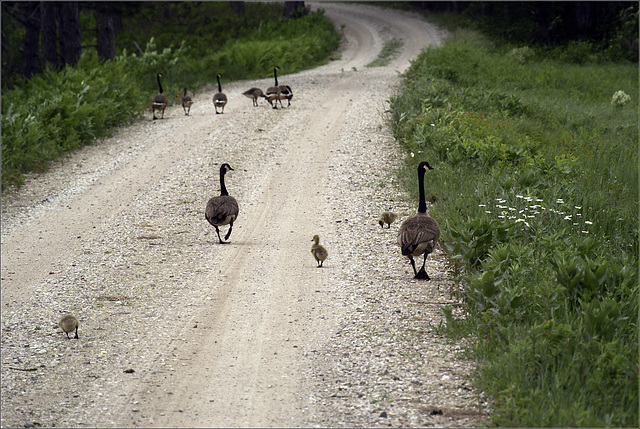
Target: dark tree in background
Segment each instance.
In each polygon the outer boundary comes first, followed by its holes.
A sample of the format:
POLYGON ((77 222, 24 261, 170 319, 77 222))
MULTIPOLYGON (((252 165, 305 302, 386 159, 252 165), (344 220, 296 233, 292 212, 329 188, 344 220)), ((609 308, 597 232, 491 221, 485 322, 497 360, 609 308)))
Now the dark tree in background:
MULTIPOLYGON (((21 72, 24 77, 29 78, 39 71, 46 63, 50 63, 56 68, 62 67, 67 64, 76 65, 81 56, 81 35, 78 2, 2 2, 2 13, 11 16, 25 28, 25 35, 21 46, 22 62, 21 72), (38 55, 42 50, 42 56, 38 55)), ((4 28, 3 29, 3 51, 5 43, 4 28)))
POLYGON ((44 63, 50 64, 57 69, 60 65, 60 58, 59 58, 57 45, 58 41, 58 36, 57 32, 58 28, 58 19, 57 2, 45 2, 40 3, 41 29, 41 45, 44 63))
POLYGON ((119 16, 116 11, 110 6, 110 2, 96 2, 95 7, 97 51, 98 55, 101 60, 110 60, 115 58, 116 52, 116 22, 118 22, 119 16))
POLYGON ((80 58, 82 50, 81 45, 81 30, 79 16, 79 6, 78 2, 58 2, 58 7, 59 25, 58 29, 60 52, 63 64, 76 65, 80 58))
POLYGON ((288 19, 291 18, 295 18, 303 16, 307 14, 305 7, 305 1, 284 1, 284 9, 283 16, 288 19))
MULTIPOLYGON (((39 2, 2 2, 2 14, 10 16, 24 28, 25 32, 19 50, 21 57, 20 66, 20 72, 24 77, 29 78, 39 70, 39 62, 38 58, 40 29, 40 13, 39 2)), ((3 58, 5 47, 8 43, 5 36, 5 23, 3 18, 2 34, 3 58)), ((17 61, 14 60, 12 64, 17 65, 17 61)), ((3 59, 3 67, 5 64, 4 57, 3 59)))
MULTIPOLYGON (((638 2, 624 1, 548 1, 438 2, 422 1, 411 3, 414 7, 435 12, 449 12, 462 14, 484 30, 515 43, 533 43, 545 45, 562 45, 572 41, 592 41, 597 43, 609 41, 617 37, 627 37, 627 42, 637 47, 638 29, 637 17, 638 9, 638 2), (620 34, 621 28, 628 26, 635 18, 635 28, 631 32, 620 34)), ((634 58, 637 62, 637 48, 634 58)))
POLYGON ((235 14, 236 15, 240 16, 244 15, 245 11, 245 8, 244 1, 230 1, 229 4, 231 12, 235 14))

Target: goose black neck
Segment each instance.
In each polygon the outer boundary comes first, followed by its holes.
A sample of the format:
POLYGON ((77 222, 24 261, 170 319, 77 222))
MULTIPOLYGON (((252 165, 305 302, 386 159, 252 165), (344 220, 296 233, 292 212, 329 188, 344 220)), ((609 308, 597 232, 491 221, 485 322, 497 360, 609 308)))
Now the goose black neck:
POLYGON ((159 88, 159 93, 161 94, 163 93, 163 89, 160 81, 160 77, 161 76, 157 75, 157 80, 159 88))
POLYGON ((418 168, 419 199, 418 213, 426 213, 427 209, 425 196, 424 183, 425 169, 421 164, 418 168))
POLYGON ((187 89, 185 86, 184 91, 184 96, 187 96, 187 89))
POLYGON ((277 68, 274 68, 274 74, 275 84, 276 88, 278 86, 277 73, 277 68))
POLYGON ((222 92, 221 87, 220 80, 220 76, 217 76, 218 90, 218 92, 222 92))
POLYGON ((225 185, 224 177, 225 177, 226 170, 223 167, 220 171, 220 179, 221 195, 224 196, 229 195, 225 185))

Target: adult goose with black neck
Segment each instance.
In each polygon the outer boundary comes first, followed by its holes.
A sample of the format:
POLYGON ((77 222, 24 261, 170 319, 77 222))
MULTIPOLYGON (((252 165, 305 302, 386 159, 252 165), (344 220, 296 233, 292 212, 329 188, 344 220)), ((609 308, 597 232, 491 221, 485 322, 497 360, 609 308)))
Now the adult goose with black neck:
POLYGON ((220 236, 219 226, 229 225, 229 229, 224 240, 228 240, 232 231, 233 224, 237 217, 239 212, 238 204, 235 198, 229 195, 225 185, 224 177, 227 171, 234 171, 228 163, 223 163, 220 168, 220 182, 221 192, 220 196, 212 197, 207 203, 205 211, 205 217, 210 224, 214 226, 218 236, 220 244, 225 244, 228 242, 223 242, 220 236))
POLYGON ((421 162, 418 167, 419 200, 418 213, 404 221, 401 225, 398 234, 398 243, 401 249, 402 255, 407 256, 411 263, 416 279, 420 279, 431 280, 426 272, 425 267, 427 257, 435 248, 440 235, 440 229, 437 221, 428 215, 425 197, 424 184, 424 177, 426 172, 432 169, 428 162, 421 162), (420 255, 424 255, 423 263, 420 270, 416 270, 416 266, 414 258, 420 255))

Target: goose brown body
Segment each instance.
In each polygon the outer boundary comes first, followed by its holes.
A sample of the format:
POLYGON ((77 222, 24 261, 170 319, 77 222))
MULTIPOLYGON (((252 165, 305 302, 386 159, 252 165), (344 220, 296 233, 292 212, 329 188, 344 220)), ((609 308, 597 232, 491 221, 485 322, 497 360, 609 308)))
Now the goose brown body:
POLYGON ((405 220, 400 227, 397 241, 403 255, 408 257, 412 265, 416 279, 430 279, 425 269, 426 260, 428 255, 433 252, 440 236, 440 228, 438 222, 428 215, 426 205, 424 189, 424 176, 426 171, 433 168, 426 162, 420 162, 418 169, 419 193, 420 200, 417 214, 405 220), (423 263, 421 268, 418 272, 416 269, 414 258, 420 255, 424 255, 423 263))
POLYGON ((280 93, 282 92, 277 80, 277 70, 280 70, 279 66, 274 66, 274 73, 275 85, 267 88, 265 93, 266 97, 265 98, 274 109, 277 109, 277 102, 280 98, 282 94, 280 93))
POLYGON ((319 235, 314 235, 312 240, 314 243, 311 248, 311 252, 315 259, 317 263, 317 267, 323 267, 323 262, 328 256, 328 252, 325 247, 319 244, 319 235))
POLYGON ((234 222, 237 218, 239 211, 238 203, 235 198, 229 195, 225 185, 224 177, 227 171, 234 171, 229 164, 225 163, 220 168, 220 175, 221 195, 211 198, 208 202, 205 209, 205 217, 210 224, 215 227, 219 240, 220 244, 225 244, 220 237, 219 226, 229 225, 229 229, 224 240, 228 240, 231 234, 234 222))
POLYGON ((69 333, 75 331, 75 339, 78 339, 78 331, 79 321, 74 315, 70 314, 66 314, 60 319, 59 324, 60 328, 65 332, 69 339, 69 333))
POLYGON ((181 98, 181 104, 184 110, 185 114, 185 115, 189 115, 190 111, 190 107, 192 106, 193 102, 190 96, 187 95, 187 89, 185 86, 184 90, 184 94, 181 98))
POLYGON ((260 88, 254 87, 253 87, 242 93, 247 97, 253 99, 253 106, 257 107, 258 105, 257 99, 260 97, 267 99, 267 97, 260 88))
POLYGON ((213 97, 213 103, 215 108, 216 114, 220 113, 223 114, 224 112, 224 108, 227 103, 227 96, 223 93, 222 92, 221 86, 220 79, 222 76, 221 74, 217 74, 218 91, 213 97), (218 107, 220 107, 222 112, 218 112, 218 107))
POLYGON ((152 100, 152 108, 153 120, 159 119, 155 115, 155 111, 158 110, 161 112, 161 118, 163 119, 164 112, 168 104, 168 99, 163 93, 163 89, 161 84, 160 79, 164 75, 161 73, 157 73, 157 80, 159 88, 159 93, 154 96, 152 100))

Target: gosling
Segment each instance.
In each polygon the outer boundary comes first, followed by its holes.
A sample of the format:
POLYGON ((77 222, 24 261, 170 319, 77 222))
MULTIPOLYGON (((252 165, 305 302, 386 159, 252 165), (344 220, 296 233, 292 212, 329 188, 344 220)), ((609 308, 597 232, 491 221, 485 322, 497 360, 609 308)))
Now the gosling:
POLYGON ((75 330, 75 339, 79 339, 78 332, 79 321, 75 316, 71 314, 66 314, 60 319, 59 324, 60 328, 65 332, 69 339, 69 333, 75 330))
POLYGON ((390 224, 394 222, 397 218, 397 214, 389 211, 385 211, 383 212, 382 212, 379 219, 379 223, 382 229, 384 227, 385 222, 388 226, 388 230, 390 228, 390 224))
POLYGON ((325 247, 319 244, 319 235, 314 235, 312 240, 314 243, 311 248, 311 252, 317 262, 317 267, 320 268, 323 266, 323 262, 328 256, 328 252, 325 247))

